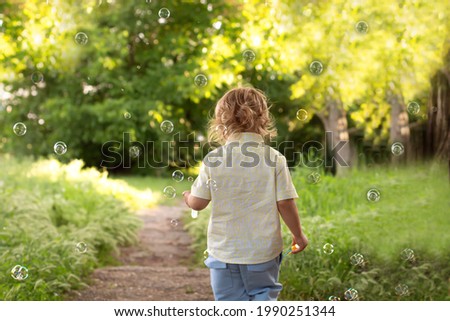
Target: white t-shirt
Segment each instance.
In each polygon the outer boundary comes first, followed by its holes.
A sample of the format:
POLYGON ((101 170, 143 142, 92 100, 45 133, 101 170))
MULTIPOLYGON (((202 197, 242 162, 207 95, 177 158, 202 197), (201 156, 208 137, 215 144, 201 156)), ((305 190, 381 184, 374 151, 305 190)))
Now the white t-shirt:
POLYGON ((282 252, 283 248, 280 221, 276 202, 284 199, 299 198, 292 182, 285 158, 282 154, 264 143, 263 139, 259 134, 246 132, 231 136, 224 145, 206 155, 197 178, 192 185, 191 194, 196 197, 211 200, 212 209, 208 229, 207 241, 208 245, 208 253, 219 260, 227 263, 242 264, 256 264, 266 262, 274 258, 282 252))

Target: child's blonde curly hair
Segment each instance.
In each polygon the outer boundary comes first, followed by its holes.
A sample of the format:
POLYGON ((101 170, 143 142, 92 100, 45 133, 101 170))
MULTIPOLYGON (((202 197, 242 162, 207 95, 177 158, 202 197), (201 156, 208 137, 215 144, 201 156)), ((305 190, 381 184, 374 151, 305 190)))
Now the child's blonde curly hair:
POLYGON ((234 134, 245 132, 253 132, 259 134, 267 140, 276 136, 275 122, 269 111, 270 107, 268 105, 266 95, 260 90, 249 87, 241 87, 229 90, 218 102, 215 108, 215 114, 208 124, 208 140, 213 143, 214 141, 223 143, 229 137, 234 134))

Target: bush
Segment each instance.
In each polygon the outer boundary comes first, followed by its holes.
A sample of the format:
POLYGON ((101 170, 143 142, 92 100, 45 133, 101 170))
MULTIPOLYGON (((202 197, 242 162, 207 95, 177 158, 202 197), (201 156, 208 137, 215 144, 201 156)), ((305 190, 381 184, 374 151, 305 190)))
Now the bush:
POLYGON ((114 197, 114 184, 109 183, 106 175, 90 169, 80 170, 83 164, 79 161, 74 161, 67 165, 62 165, 54 160, 45 160, 34 163, 27 160, 20 161, 14 158, 0 158, 1 173, 0 179, 0 267, 3 272, 0 276, 0 299, 5 300, 59 300, 65 291, 82 286, 82 279, 95 267, 111 261, 111 254, 117 250, 119 245, 131 244, 136 241, 136 234, 140 222, 123 202, 114 197), (11 270, 16 264, 28 268, 28 277, 22 281, 11 278, 11 270), (88 248, 84 254, 83 242, 88 248))

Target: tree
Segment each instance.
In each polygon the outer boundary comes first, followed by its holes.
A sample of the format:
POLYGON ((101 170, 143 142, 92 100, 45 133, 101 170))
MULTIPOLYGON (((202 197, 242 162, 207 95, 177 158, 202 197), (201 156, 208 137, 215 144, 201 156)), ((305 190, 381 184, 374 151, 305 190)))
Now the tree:
MULTIPOLYGON (((376 146, 399 140, 406 145, 410 121, 417 121, 424 111, 426 95, 430 88, 428 80, 442 63, 441 56, 449 28, 446 22, 449 4, 443 0, 429 3, 423 0, 391 1, 267 1, 217 1, 213 3, 176 1, 164 4, 168 10, 159 15, 163 5, 157 2, 131 1, 49 1, 32 0, 8 2, 0 5, 2 23, 0 37, 0 82, 4 91, 0 119, 3 129, 0 149, 4 151, 49 156, 56 141, 65 140, 69 150, 62 158, 82 157, 88 165, 99 165, 103 157, 100 147, 110 140, 112 148, 120 149, 126 159, 133 141, 156 141, 155 148, 146 153, 158 153, 169 148, 158 143, 164 140, 171 140, 173 136, 162 132, 159 127, 163 120, 173 121, 175 131, 187 139, 190 132, 204 133, 206 121, 219 97, 231 87, 249 83, 266 91, 273 104, 272 111, 278 119, 280 139, 300 139, 317 132, 306 124, 316 116, 320 118, 326 131, 333 131, 333 144, 350 138, 349 123, 364 133, 365 140, 376 146), (26 122, 28 132, 23 138, 12 135, 11 126, 18 121, 26 122), (406 107, 410 101, 416 101, 421 109, 418 116, 410 114, 406 117, 406 107), (306 122, 297 121, 295 114, 302 107, 309 113, 306 122), (314 69, 313 61, 319 61, 324 69, 314 69), (129 133, 130 142, 123 142, 124 133, 129 133), (195 77, 202 75, 206 78, 196 84, 195 77)), ((354 157, 354 149, 347 145, 341 154, 350 165, 354 157)), ((181 166, 180 155, 172 155, 169 160, 172 166, 181 166)), ((191 158, 195 151, 192 147, 183 157, 191 158)))

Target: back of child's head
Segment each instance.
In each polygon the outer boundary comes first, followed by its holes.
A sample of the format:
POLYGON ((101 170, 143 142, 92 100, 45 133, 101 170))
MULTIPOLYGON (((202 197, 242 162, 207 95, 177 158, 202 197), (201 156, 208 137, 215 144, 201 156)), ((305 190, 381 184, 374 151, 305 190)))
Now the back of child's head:
POLYGON ((242 87, 229 90, 218 102, 215 109, 215 114, 209 123, 209 140, 222 142, 232 135, 244 132, 251 132, 259 134, 267 139, 276 135, 276 131, 273 118, 270 114, 266 96, 263 92, 257 89, 248 87, 242 87))

